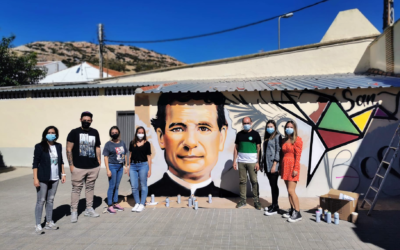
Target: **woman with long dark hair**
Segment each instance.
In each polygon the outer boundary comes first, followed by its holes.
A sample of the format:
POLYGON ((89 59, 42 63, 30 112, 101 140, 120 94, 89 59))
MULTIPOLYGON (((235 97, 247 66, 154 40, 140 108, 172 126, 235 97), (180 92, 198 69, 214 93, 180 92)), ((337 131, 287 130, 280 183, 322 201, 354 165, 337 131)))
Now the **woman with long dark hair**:
POLYGON ((107 199, 108 207, 107 211, 111 214, 115 214, 117 210, 118 211, 123 211, 124 209, 117 203, 118 201, 119 186, 122 178, 124 166, 128 167, 127 154, 127 149, 125 143, 120 138, 120 129, 116 126, 110 127, 109 134, 111 140, 106 143, 103 150, 104 160, 106 167, 107 171, 107 175, 109 179, 109 186, 107 194, 107 199))
POLYGON ((35 144, 33 166, 33 172, 34 186, 36 187, 37 195, 37 201, 35 211, 36 224, 35 229, 36 233, 42 233, 41 219, 44 205, 46 202, 46 224, 44 228, 50 230, 54 230, 58 228, 52 219, 54 197, 56 193, 60 178, 62 183, 65 183, 66 179, 66 175, 64 171, 64 165, 62 155, 62 145, 56 142, 59 137, 59 133, 57 128, 53 126, 49 126, 43 131, 41 143, 35 144))
POLYGON ((276 122, 273 120, 269 120, 266 122, 263 146, 263 153, 261 158, 260 156, 260 165, 265 172, 268 178, 271 189, 272 203, 270 206, 265 208, 265 215, 272 215, 276 214, 279 210, 278 200, 279 194, 278 182, 279 172, 279 166, 281 150, 281 146, 282 138, 280 134, 277 130, 276 122))
POLYGON ((294 121, 288 121, 285 126, 285 136, 282 147, 283 158, 282 161, 282 170, 281 174, 282 178, 285 182, 288 192, 289 201, 291 205, 291 209, 287 213, 282 216, 288 219, 289 222, 296 222, 302 219, 300 212, 299 201, 298 197, 295 191, 300 174, 300 161, 302 150, 303 143, 302 139, 298 135, 297 126, 294 121))
POLYGON ((147 180, 151 175, 151 145, 147 140, 146 133, 144 127, 139 126, 136 130, 135 136, 133 140, 131 141, 129 149, 130 153, 129 161, 130 163, 130 168, 128 171, 127 167, 125 171, 130 177, 131 184, 132 192, 136 205, 132 208, 132 212, 140 212, 145 209, 144 204, 145 206, 146 199, 148 192, 147 180), (139 197, 139 181, 140 183, 141 197, 139 197))

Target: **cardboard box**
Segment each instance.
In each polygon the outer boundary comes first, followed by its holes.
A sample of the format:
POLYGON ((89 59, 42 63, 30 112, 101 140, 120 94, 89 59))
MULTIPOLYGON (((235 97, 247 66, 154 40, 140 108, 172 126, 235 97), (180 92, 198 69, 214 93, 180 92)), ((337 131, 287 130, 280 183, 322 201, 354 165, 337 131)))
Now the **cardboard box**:
POLYGON ((320 205, 324 212, 325 208, 326 209, 332 213, 332 217, 335 212, 339 212, 339 219, 342 220, 351 221, 351 213, 357 211, 357 206, 358 202, 359 194, 346 191, 331 189, 328 193, 329 194, 321 195, 320 198, 320 205), (341 194, 347 195, 355 199, 354 200, 354 201, 343 200, 339 199, 340 192, 341 194))

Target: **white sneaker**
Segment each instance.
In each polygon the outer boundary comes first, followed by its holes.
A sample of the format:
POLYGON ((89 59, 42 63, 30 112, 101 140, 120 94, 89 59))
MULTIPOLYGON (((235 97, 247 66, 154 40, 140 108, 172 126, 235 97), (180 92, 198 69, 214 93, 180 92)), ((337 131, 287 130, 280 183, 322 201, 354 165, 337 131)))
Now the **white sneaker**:
POLYGON ((35 226, 35 230, 36 234, 41 234, 43 231, 42 226, 39 224, 35 226))
POLYGON ((140 204, 137 209, 136 212, 142 212, 145 208, 143 204, 140 204))
POLYGON ((136 212, 139 207, 139 205, 137 202, 134 207, 133 207, 131 211, 134 212, 136 212))

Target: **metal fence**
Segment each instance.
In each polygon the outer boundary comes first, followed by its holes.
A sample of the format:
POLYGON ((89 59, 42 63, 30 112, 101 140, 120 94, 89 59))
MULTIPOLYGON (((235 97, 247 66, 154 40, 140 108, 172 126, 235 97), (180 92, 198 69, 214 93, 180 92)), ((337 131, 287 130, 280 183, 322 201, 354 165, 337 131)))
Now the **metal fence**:
POLYGON ((117 125, 119 128, 121 132, 121 139, 125 142, 127 146, 129 150, 129 146, 130 140, 131 142, 134 137, 135 133, 135 115, 134 111, 118 111, 117 114, 117 125))

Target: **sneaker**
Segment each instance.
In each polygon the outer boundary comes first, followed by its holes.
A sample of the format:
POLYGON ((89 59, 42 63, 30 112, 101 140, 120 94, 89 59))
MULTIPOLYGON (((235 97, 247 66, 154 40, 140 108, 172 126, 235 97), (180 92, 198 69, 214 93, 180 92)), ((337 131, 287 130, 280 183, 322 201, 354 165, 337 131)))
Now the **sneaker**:
POLYGON ((261 208, 261 203, 258 201, 254 201, 254 205, 255 209, 260 210, 261 210, 262 206, 261 208))
POLYGON ((279 206, 277 205, 273 205, 269 210, 264 213, 265 215, 270 216, 278 213, 279 209, 279 206))
POLYGON ((53 222, 55 221, 49 221, 51 222, 46 222, 46 224, 44 228, 44 229, 49 230, 57 230, 60 228, 53 222))
POLYGON ((43 230, 40 224, 39 224, 35 226, 35 233, 38 234, 42 234, 43 232, 43 230))
POLYGON ((302 215, 301 217, 300 211, 298 211, 294 210, 292 215, 288 220, 288 222, 296 222, 302 220, 302 215))
POLYGON ((115 204, 113 207, 115 210, 120 211, 124 211, 124 207, 123 209, 119 204, 115 204))
POLYGON ((241 207, 246 206, 246 201, 245 200, 241 200, 237 203, 236 208, 240 208, 241 207))
POLYGON ((76 223, 78 220, 78 215, 77 211, 75 212, 71 212, 71 223, 76 223))
POLYGON ((131 211, 134 212, 136 212, 139 207, 140 204, 138 203, 136 203, 134 207, 133 207, 131 211))
POLYGON ((107 208, 107 212, 111 214, 116 214, 116 210, 114 210, 113 206, 111 206, 107 208))
POLYGON ((91 217, 99 217, 100 215, 95 212, 93 208, 87 208, 85 211, 84 216, 91 217))
POLYGON ((145 208, 143 204, 140 204, 137 209, 136 212, 142 212, 145 208))
POLYGON ((286 218, 290 218, 292 215, 294 210, 292 207, 287 213, 283 214, 283 217, 286 218))
POLYGON ((272 204, 269 206, 264 208, 264 211, 269 211, 272 207, 273 205, 272 204))

